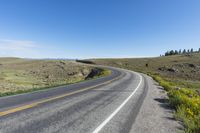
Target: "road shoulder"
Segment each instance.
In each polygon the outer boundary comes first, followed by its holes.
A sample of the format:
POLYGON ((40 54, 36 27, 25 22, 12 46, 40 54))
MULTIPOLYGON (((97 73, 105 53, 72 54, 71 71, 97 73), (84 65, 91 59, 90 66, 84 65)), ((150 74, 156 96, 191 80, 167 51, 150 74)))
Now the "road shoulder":
POLYGON ((173 110, 169 108, 169 107, 166 100, 167 100, 167 93, 160 87, 158 85, 151 77, 145 76, 148 86, 148 92, 143 104, 134 123, 130 132, 145 133, 145 132, 152 133, 176 133, 180 131, 181 131, 182 127, 178 122, 174 120, 173 114, 173 110))

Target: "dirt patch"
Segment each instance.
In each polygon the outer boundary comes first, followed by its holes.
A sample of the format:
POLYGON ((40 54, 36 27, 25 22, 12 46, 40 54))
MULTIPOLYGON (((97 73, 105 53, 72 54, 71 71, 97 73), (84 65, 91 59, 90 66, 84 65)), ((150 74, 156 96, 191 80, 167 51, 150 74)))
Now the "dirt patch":
POLYGON ((159 67, 161 68, 157 68, 159 69, 157 70, 164 71, 175 73, 179 72, 179 70, 174 67, 168 67, 170 68, 166 67, 159 67))

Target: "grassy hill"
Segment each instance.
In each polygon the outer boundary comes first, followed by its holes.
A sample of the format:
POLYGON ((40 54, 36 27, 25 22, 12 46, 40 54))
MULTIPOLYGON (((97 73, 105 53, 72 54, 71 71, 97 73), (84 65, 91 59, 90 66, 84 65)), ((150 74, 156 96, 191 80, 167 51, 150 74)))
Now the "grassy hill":
POLYGON ((185 129, 185 133, 200 133, 200 53, 195 53, 197 54, 181 55, 168 56, 162 57, 150 58, 146 58, 112 59, 98 59, 92 60, 95 64, 111 66, 123 68, 144 73, 148 74, 151 76, 163 86, 168 93, 169 99, 169 105, 176 110, 175 117, 178 121, 179 120, 184 123, 185 129))
POLYGON ((163 78, 170 81, 176 82, 178 85, 193 89, 200 89, 200 54, 196 53, 198 54, 184 55, 179 55, 169 56, 150 58, 137 58, 117 59, 99 59, 91 60, 97 64, 112 66, 118 67, 141 72, 149 74, 158 74, 163 78))
POLYGON ((0 58, 0 96, 9 95, 11 94, 27 92, 44 88, 61 85, 73 83, 85 80, 89 78, 93 78, 95 76, 99 76, 103 70, 85 65, 77 63, 73 61, 59 60, 32 60, 28 59, 12 58, 0 58), (93 77, 89 77, 87 76, 92 76, 93 77))

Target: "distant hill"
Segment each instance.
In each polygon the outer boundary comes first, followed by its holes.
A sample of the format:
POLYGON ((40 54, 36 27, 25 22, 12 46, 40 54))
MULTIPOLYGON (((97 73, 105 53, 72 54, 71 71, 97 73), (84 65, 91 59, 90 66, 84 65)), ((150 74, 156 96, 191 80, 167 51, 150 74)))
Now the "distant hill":
POLYGON ((200 89, 200 53, 193 53, 195 54, 179 55, 165 56, 161 57, 149 58, 135 58, 115 59, 94 59, 90 61, 92 61, 96 64, 102 65, 106 65, 111 66, 124 68, 128 69, 145 73, 149 73, 158 74, 168 80, 172 80, 176 82, 181 85, 191 88, 200 89))

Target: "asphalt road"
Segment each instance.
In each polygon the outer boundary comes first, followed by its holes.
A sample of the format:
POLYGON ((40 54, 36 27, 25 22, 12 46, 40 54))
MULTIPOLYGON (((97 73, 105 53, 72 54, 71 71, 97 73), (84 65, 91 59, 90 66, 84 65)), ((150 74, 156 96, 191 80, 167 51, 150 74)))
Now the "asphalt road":
POLYGON ((126 133, 130 132, 142 104, 147 93, 148 88, 145 77, 137 73, 122 69, 110 68, 113 72, 110 76, 75 84, 53 88, 48 90, 19 95, 0 98, 0 132, 3 133, 99 133, 126 133))

